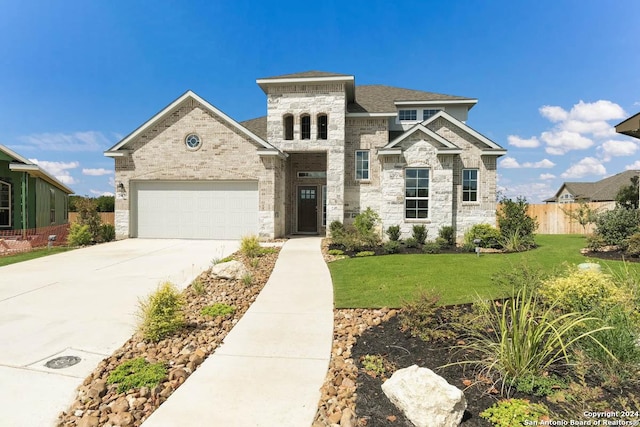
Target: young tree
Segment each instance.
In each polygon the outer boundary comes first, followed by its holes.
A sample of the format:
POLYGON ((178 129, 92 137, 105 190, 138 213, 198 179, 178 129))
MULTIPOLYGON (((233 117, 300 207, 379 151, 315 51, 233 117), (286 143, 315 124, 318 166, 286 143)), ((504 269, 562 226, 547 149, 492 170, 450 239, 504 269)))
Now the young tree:
POLYGON ((497 213, 497 219, 498 227, 503 238, 510 238, 515 235, 521 238, 525 245, 529 247, 535 246, 534 239, 534 234, 538 226, 537 221, 528 214, 528 208, 529 204, 524 196, 518 196, 515 201, 510 198, 504 197, 500 200, 500 208, 497 213))
POLYGON ((586 234, 586 228, 588 224, 595 223, 598 213, 598 209, 592 209, 587 203, 582 201, 583 202, 579 202, 579 207, 575 210, 560 208, 564 213, 572 221, 574 221, 581 225, 583 229, 583 233, 586 234))
POLYGON ((638 209, 639 203, 639 197, 638 176, 633 176, 630 180, 631 184, 627 186, 621 188, 618 192, 616 196, 616 201, 618 205, 624 208, 629 209, 638 209))

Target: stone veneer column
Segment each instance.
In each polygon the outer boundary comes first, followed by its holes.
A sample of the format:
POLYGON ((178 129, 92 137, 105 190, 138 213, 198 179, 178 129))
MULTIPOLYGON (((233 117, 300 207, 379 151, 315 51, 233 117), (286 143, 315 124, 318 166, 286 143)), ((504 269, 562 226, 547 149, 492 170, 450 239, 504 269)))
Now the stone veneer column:
POLYGON ((327 158, 327 227, 334 221, 344 222, 344 175, 345 153, 344 146, 333 146, 328 152, 327 158))

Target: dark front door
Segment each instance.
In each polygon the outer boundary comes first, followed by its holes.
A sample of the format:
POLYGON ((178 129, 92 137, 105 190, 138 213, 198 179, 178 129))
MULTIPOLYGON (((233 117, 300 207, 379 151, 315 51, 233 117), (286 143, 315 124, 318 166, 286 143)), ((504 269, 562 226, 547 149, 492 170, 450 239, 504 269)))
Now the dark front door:
POLYGON ((317 186, 302 186, 298 188, 298 232, 317 232, 317 186))

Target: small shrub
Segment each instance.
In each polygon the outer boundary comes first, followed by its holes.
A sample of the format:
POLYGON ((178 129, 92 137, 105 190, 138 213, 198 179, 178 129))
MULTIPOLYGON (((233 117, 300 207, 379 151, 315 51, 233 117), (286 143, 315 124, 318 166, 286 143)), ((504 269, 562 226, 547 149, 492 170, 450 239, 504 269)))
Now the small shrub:
POLYGON ((612 210, 604 212, 598 215, 595 222, 596 226, 595 234, 600 235, 607 245, 614 245, 624 247, 626 243, 627 238, 640 231, 640 214, 638 210, 632 210, 619 207, 612 210))
POLYGON ((356 237, 360 242, 361 246, 372 247, 379 245, 381 238, 378 231, 375 228, 380 221, 379 215, 369 207, 367 209, 356 216, 354 220, 354 225, 356 232, 356 237))
POLYGON ((418 242, 415 238, 411 237, 409 238, 407 238, 404 242, 407 248, 417 248, 419 247, 419 243, 418 242))
POLYGON ((425 225, 421 224, 419 225, 414 225, 412 229, 412 237, 419 243, 417 244, 423 245, 426 240, 428 232, 427 231, 425 225))
POLYGON ((345 230, 343 223, 337 220, 335 220, 330 223, 329 228, 330 232, 330 236, 335 239, 335 238, 344 234, 345 230))
POLYGON ((543 282, 539 289, 540 293, 546 301, 552 303, 565 312, 587 312, 599 307, 611 307, 619 304, 624 305, 628 299, 626 294, 622 289, 618 288, 612 276, 593 269, 582 270, 571 267, 565 275, 552 278, 543 282))
POLYGON ((441 248, 439 244, 435 242, 427 242, 423 245, 422 252, 426 254, 438 254, 441 252, 441 248))
POLYGON ((533 239, 529 236, 522 236, 517 229, 512 232, 507 234, 503 233, 499 240, 499 244, 503 247, 505 251, 510 252, 519 252, 528 250, 534 246, 533 239))
POLYGON ((240 247, 240 252, 249 258, 254 258, 260 256, 262 253, 262 248, 259 241, 258 237, 255 235, 248 235, 250 236, 245 236, 241 238, 240 247))
POLYGON ((115 227, 111 224, 102 224, 100 227, 100 241, 103 242, 109 242, 114 240, 115 238, 115 227))
POLYGON ((548 409, 542 404, 536 404, 524 399, 507 399, 496 403, 481 413, 479 416, 489 421, 496 427, 513 427, 531 425, 538 425, 538 422, 549 415, 548 409))
POLYGON ((395 240, 389 240, 383 244, 383 248, 386 254, 394 254, 399 252, 401 245, 399 241, 395 240))
POLYGON ((201 295, 205 293, 205 287, 203 282, 201 279, 197 278, 192 282, 191 286, 193 290, 196 295, 201 295))
POLYGON ((375 254, 375 252, 371 251, 360 251, 355 254, 356 257, 365 257, 374 256, 375 254))
POLYGON ((328 253, 329 255, 338 256, 344 255, 344 251, 339 249, 332 249, 328 251, 328 253))
POLYGON ((68 246, 84 246, 92 244, 92 236, 89 230, 89 225, 81 225, 77 223, 72 223, 68 235, 67 240, 68 246))
POLYGON ((185 322, 184 315, 184 300, 182 296, 175 286, 169 282, 165 282, 145 300, 139 303, 139 310, 138 315, 141 319, 141 323, 139 329, 145 339, 153 342, 157 342, 171 334, 182 328, 185 322))
POLYGON ((225 317, 235 314, 236 308, 232 306, 222 303, 215 303, 215 304, 203 307, 201 310, 201 314, 206 316, 215 317, 221 316, 225 317))
POLYGON ((537 221, 528 214, 528 210, 529 204, 525 197, 518 197, 515 201, 504 196, 500 201, 496 217, 500 234, 507 239, 515 234, 523 240, 521 241, 530 242, 533 246, 534 242, 534 234, 538 226, 537 221))
POLYGON ((455 244, 455 231, 453 227, 451 226, 443 226, 438 230, 439 238, 440 238, 444 240, 446 242, 447 246, 454 246, 455 244))
POLYGON ((640 233, 635 233, 628 238, 626 242, 626 255, 633 257, 640 257, 640 233))
POLYGON ((489 224, 475 224, 470 230, 465 233, 464 239, 465 245, 471 245, 475 248, 476 244, 473 242, 476 238, 480 240, 479 246, 485 248, 499 248, 501 247, 500 243, 501 235, 499 230, 489 224))
POLYGON ((559 389, 565 389, 567 385, 565 381, 555 375, 541 375, 541 376, 530 374, 526 374, 516 379, 515 386, 518 391, 531 395, 542 397, 551 395, 559 389))
POLYGON ((396 369, 394 365, 383 356, 379 355, 372 355, 368 354, 361 357, 360 360, 363 370, 369 375, 375 378, 378 377, 384 379, 389 372, 396 369))
POLYGON ((248 274, 243 275, 241 280, 242 280, 243 285, 247 286, 251 286, 252 285, 254 281, 253 277, 250 273, 246 273, 248 274))
POLYGON ((390 226, 386 231, 387 236, 389 237, 390 241, 399 241, 401 233, 400 226, 396 225, 392 226, 390 226))
POLYGON ((422 291, 412 300, 404 303, 401 309, 399 316, 400 323, 402 331, 408 331, 413 337, 417 337, 426 342, 452 338, 456 333, 448 329, 442 329, 438 317, 438 312, 440 299, 440 295, 433 291, 422 291))
POLYGON ((101 219, 97 209, 97 201, 86 197, 82 197, 76 200, 76 210, 78 213, 77 223, 81 225, 86 225, 91 236, 91 243, 99 241, 101 234, 101 219))
POLYGON ((215 264, 229 262, 235 259, 234 258, 232 255, 230 255, 226 257, 221 259, 216 262, 215 263, 215 264))
POLYGON ((131 389, 145 387, 153 388, 160 384, 167 376, 167 370, 162 363, 156 363, 152 364, 141 357, 134 359, 125 361, 110 373, 107 379, 107 384, 118 384, 117 390, 119 394, 131 389))
POLYGON ((437 237, 434 241, 441 249, 443 248, 447 248, 451 246, 447 240, 441 237, 437 237))
POLYGON ((598 251, 604 247, 608 245, 607 244, 605 240, 601 235, 597 234, 591 234, 586 237, 587 248, 590 250, 595 252, 598 251))
POLYGON ((258 268, 258 267, 260 264, 260 259, 256 257, 257 258, 252 258, 249 262, 250 266, 253 268, 258 268))

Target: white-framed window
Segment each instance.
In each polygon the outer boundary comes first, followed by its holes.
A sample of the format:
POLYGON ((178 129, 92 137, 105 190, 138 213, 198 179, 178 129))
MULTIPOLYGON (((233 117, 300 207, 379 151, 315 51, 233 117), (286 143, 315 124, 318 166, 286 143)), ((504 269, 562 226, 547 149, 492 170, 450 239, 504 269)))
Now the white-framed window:
POLYGON ((405 219, 427 219, 429 216, 429 168, 407 168, 405 171, 405 219))
POLYGON ((0 181, 0 227, 11 227, 11 186, 8 182, 0 181))
POLYGON ((423 115, 422 120, 424 121, 438 113, 442 109, 424 109, 423 111, 423 115))
POLYGON ((311 117, 308 115, 304 115, 302 116, 301 117, 301 139, 310 139, 311 137, 311 117))
POLYGON ((398 113, 398 119, 401 121, 416 121, 417 119, 417 110, 415 109, 400 109, 398 113))
POLYGON ((327 223, 327 186, 323 184, 322 189, 322 226, 326 227, 327 223))
POLYGON ((185 138, 185 144, 188 149, 193 150, 197 150, 200 148, 201 144, 201 140, 198 134, 193 133, 189 133, 185 138))
POLYGON ((560 197, 560 203, 574 203, 575 200, 572 194, 568 193, 566 193, 561 196, 560 197))
POLYGON ((463 198, 463 202, 478 202, 478 169, 463 169, 462 174, 463 178, 462 181, 463 185, 462 192, 463 198))
POLYGON ((356 180, 370 180, 370 171, 369 150, 357 150, 355 158, 355 174, 356 180))

